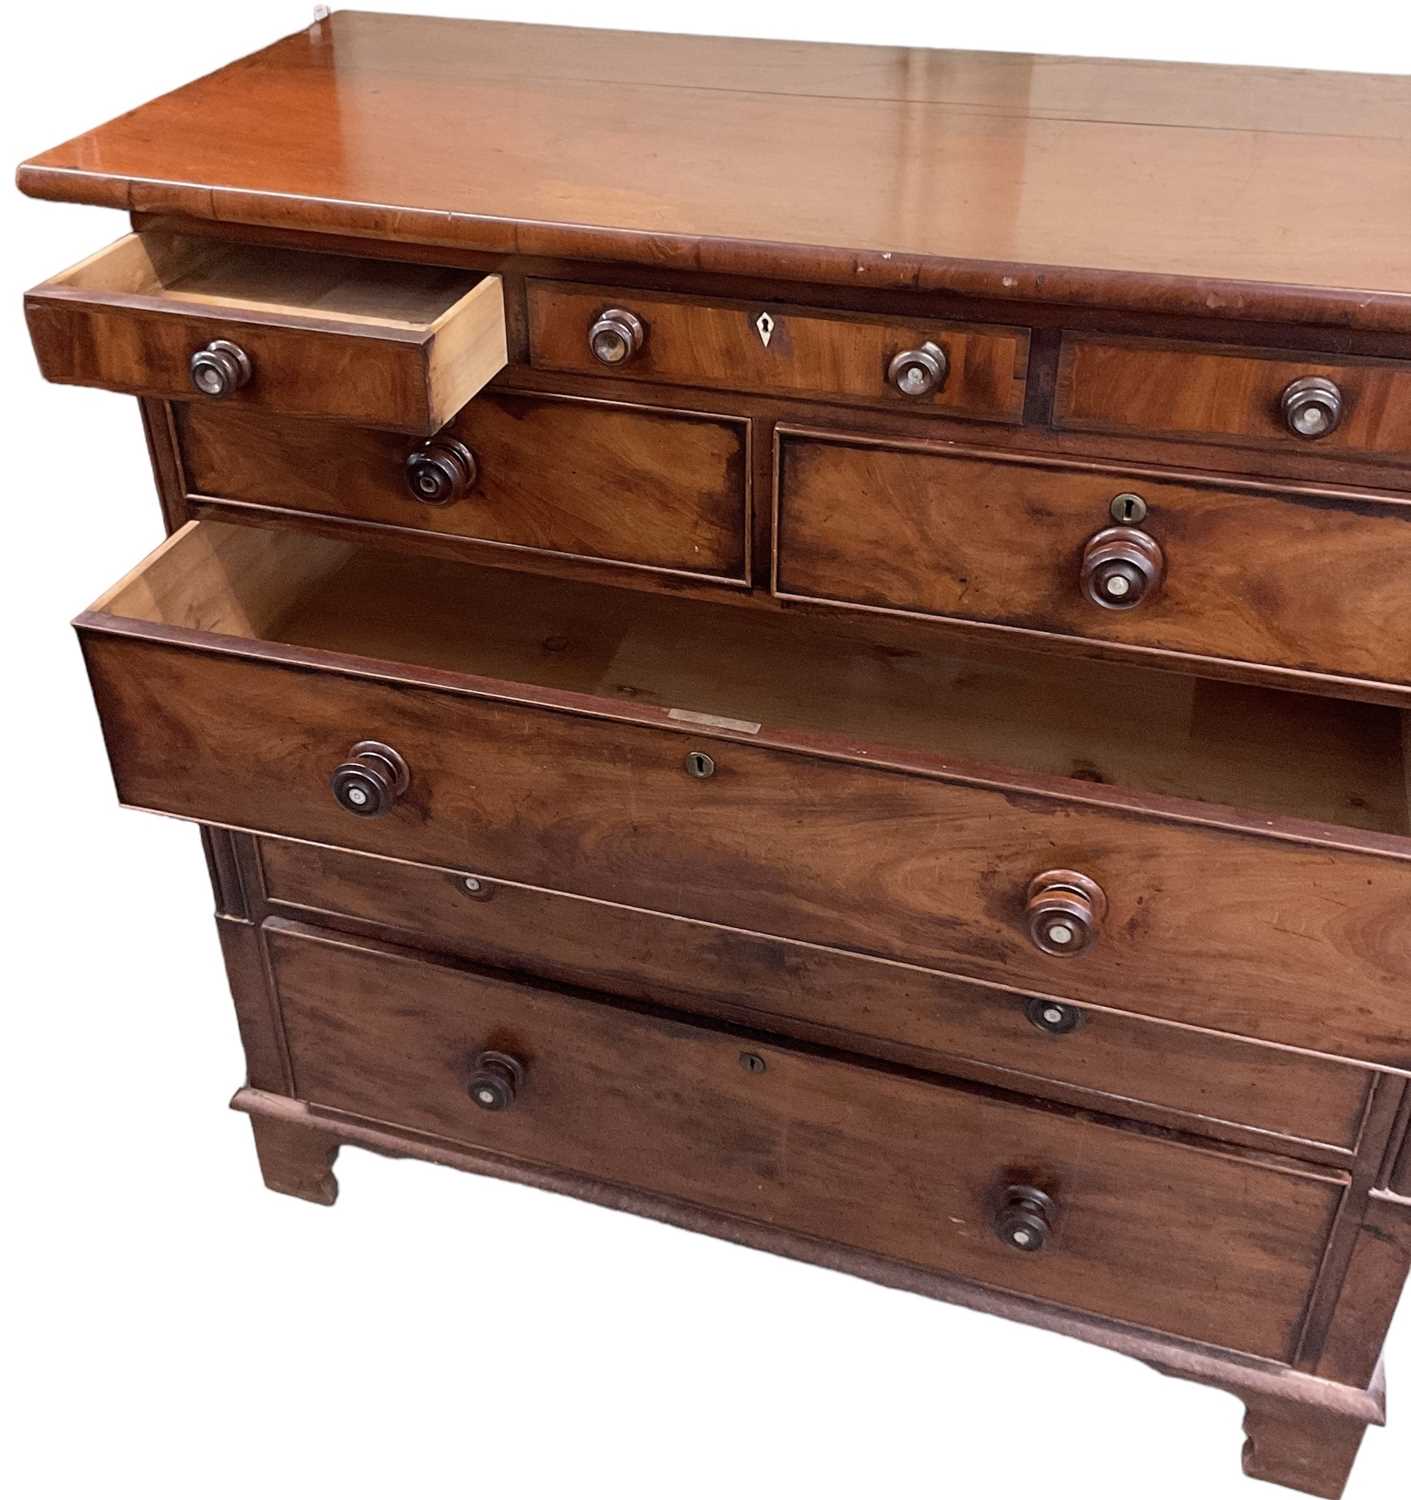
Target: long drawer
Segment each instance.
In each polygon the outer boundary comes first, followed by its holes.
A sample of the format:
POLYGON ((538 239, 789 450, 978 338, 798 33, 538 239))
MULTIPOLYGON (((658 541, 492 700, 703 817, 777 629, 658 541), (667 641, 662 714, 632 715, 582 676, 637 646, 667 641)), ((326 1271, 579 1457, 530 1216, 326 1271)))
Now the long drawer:
POLYGON ((174 408, 176 439, 186 486, 193 497, 271 513, 331 519, 451 538, 484 548, 545 552, 732 581, 746 581, 749 520, 749 424, 736 419, 618 403, 495 392, 472 401, 429 443, 417 444, 390 431, 289 420, 187 403, 174 408))
POLYGON ((1411 501, 1195 480, 1116 468, 787 430, 779 436, 775 586, 779 594, 937 616, 1031 634, 1068 636, 1112 647, 1406 686, 1411 683, 1411 609, 1407 608, 1406 579, 1411 573, 1411 501))
POLYGON ((1277 1135, 1284 1150, 1306 1141, 1351 1152, 1358 1143, 1374 1074, 1362 1068, 1180 1026, 1162 1025, 1129 1013, 1072 1005, 908 966, 681 918, 491 880, 483 875, 379 859, 288 840, 262 839, 258 865, 269 902, 302 920, 362 922, 400 942, 472 959, 481 964, 690 1011, 935 1069, 975 1073, 1027 1092, 1080 1091, 1094 1106, 1129 1113, 1146 1109, 1199 1133, 1240 1140, 1277 1135))
MULTIPOLYGON (((513 584, 470 570, 433 569, 316 537, 194 522, 78 621, 119 792, 125 803, 209 822, 439 865, 937 968, 1033 991, 1400 1068, 1411 1066, 1404 1007, 1411 978, 1411 855, 1399 714, 1310 700, 1288 719, 1288 694, 1266 695, 1284 770, 1259 745, 1248 766, 1257 795, 1344 804, 1353 769, 1369 777, 1342 827, 1145 795, 1075 779, 971 767, 905 743, 912 729, 864 686, 870 670, 889 683, 899 666, 887 653, 848 656, 846 642, 777 634, 773 616, 735 622, 744 638, 715 640, 706 624, 734 615, 729 607, 636 600, 630 591, 513 584), (799 684, 831 732, 710 712, 709 680, 727 699, 764 715, 799 684), (675 638, 656 611, 674 603, 675 638)), ((1195 752, 1173 770, 1164 741, 1128 747, 1125 763, 1134 775, 1181 774, 1212 786, 1246 786, 1228 717, 1208 758, 1195 752)), ((964 738, 961 692, 926 725, 964 738)), ((1063 677, 1028 683, 1036 714, 1066 691, 1063 677)))
POLYGON ((1291 1358, 1345 1181, 1339 1175, 1240 1158, 879 1069, 462 970, 411 953, 274 923, 267 935, 297 1094, 315 1108, 338 1111, 691 1204, 1093 1313, 1278 1360, 1291 1358))

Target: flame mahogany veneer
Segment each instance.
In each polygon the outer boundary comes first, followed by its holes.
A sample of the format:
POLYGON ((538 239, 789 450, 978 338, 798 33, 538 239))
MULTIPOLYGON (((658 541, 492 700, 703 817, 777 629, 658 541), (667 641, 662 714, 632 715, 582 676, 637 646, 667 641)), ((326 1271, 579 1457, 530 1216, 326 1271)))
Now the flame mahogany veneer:
POLYGON ((43 375, 139 396, 168 539, 77 620, 121 800, 201 824, 248 1073, 239 1094, 269 1187, 329 1205, 342 1145, 431 1160, 575 1195, 1080 1337, 1243 1399, 1250 1474, 1334 1498, 1385 1403, 1379 1353, 1411 1261, 1411 80, 658 36, 341 13, 20 166, 26 193, 128 210, 133 232, 31 292, 25 309, 43 375))

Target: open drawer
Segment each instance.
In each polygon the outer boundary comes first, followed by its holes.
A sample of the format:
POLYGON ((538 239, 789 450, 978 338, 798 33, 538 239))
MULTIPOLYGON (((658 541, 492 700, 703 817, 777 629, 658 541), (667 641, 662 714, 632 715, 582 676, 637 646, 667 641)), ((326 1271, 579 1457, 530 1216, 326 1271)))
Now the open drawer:
POLYGON ((468 271, 242 245, 199 237, 133 233, 33 290, 26 296, 26 315, 41 370, 46 379, 168 399, 223 400, 234 406, 351 421, 425 435, 436 432, 507 363, 501 279, 468 271))
POLYGON ((837 628, 768 604, 714 604, 420 558, 285 530, 191 522, 78 621, 121 800, 172 815, 486 876, 863 954, 1023 990, 1411 1071, 1411 825, 1401 711, 1092 662, 989 649, 971 658, 941 655, 902 621, 837 628))

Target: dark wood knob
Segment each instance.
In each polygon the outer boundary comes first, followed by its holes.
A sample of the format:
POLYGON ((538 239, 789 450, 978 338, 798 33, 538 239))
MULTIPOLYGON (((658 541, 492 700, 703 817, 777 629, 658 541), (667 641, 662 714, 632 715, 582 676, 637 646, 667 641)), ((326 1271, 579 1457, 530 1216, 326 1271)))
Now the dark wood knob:
POLYGON ((888 381, 900 394, 910 397, 924 397, 942 388, 948 372, 948 357, 940 346, 928 340, 918 348, 899 352, 889 363, 887 374, 888 381))
POLYGON ((1336 429, 1342 419, 1344 402, 1340 389, 1333 381, 1321 376, 1308 376, 1295 380, 1286 387, 1281 396, 1281 410, 1286 426, 1295 436, 1311 439, 1322 437, 1336 429))
POLYGON ((446 505, 464 496, 477 481, 478 466, 474 455, 468 447, 455 438, 433 438, 412 451, 405 461, 404 474, 409 491, 416 500, 431 505, 446 505))
POLYGON ((468 1089, 470 1096, 477 1106, 488 1111, 500 1111, 513 1106, 519 1089, 523 1086, 525 1071, 523 1064, 511 1055, 493 1051, 479 1053, 474 1059, 468 1089))
POLYGON ((364 741, 353 746, 348 760, 337 767, 331 778, 331 788, 340 807, 358 816, 371 817, 385 814, 406 791, 410 782, 410 774, 406 763, 397 751, 380 742, 364 741))
POLYGON ((1107 913, 1106 895, 1094 880, 1074 870, 1051 870, 1034 877, 1027 891, 1026 922, 1031 940, 1040 951, 1053 956, 1075 956, 1091 947, 1096 938, 1098 926, 1107 913))
POLYGON ((641 349, 646 336, 644 326, 637 316, 624 309, 614 308, 606 311, 594 322, 589 331, 589 343, 592 354, 601 363, 611 366, 621 365, 633 358, 641 349))
POLYGON ((1087 543, 1083 553, 1080 580, 1084 594, 1093 603, 1108 610, 1129 610, 1152 598, 1158 591, 1164 578, 1165 558, 1159 543, 1146 532, 1130 526, 1116 526, 1099 531, 1087 543))
POLYGON ((1056 1212, 1054 1201, 1040 1189, 1024 1185, 1013 1185, 1005 1189, 994 1222, 995 1230, 1001 1240, 1013 1248, 1026 1253, 1033 1253, 1043 1250, 1052 1238, 1056 1212))
POLYGON ((189 362, 189 373, 192 386, 198 393, 213 399, 224 399, 248 383, 253 373, 252 363, 248 355, 236 343, 217 339, 191 355, 189 362))

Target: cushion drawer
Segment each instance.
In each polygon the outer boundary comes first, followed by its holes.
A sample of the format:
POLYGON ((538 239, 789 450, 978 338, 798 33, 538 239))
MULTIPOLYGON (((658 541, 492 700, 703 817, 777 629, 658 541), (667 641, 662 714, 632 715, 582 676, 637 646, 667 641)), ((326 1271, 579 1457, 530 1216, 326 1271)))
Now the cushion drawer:
POLYGON ((488 879, 455 871, 377 859, 307 843, 261 839, 260 864, 269 901, 312 920, 333 916, 369 924, 407 941, 494 966, 696 1012, 930 1067, 976 1067, 1007 1085, 1028 1090, 1050 1082, 1089 1093, 1097 1105, 1147 1106, 1179 1116, 1186 1129, 1238 1139, 1253 1131, 1352 1151, 1358 1141, 1373 1074, 1360 1068, 1178 1026, 1158 1025, 1133 1014, 1065 1005, 923 969, 488 879))
POLYGON ((1283 448, 1291 452, 1375 458, 1405 463, 1411 456, 1411 362, 1327 358, 1287 351, 1253 350, 1135 338, 1092 337, 1070 334, 1064 337, 1054 404, 1054 424, 1071 430, 1191 438, 1283 448), (1334 383, 1341 403, 1337 424, 1315 436, 1295 433, 1284 407, 1285 394, 1294 383, 1311 377, 1334 383))
MULTIPOLYGON (((736 614, 726 605, 679 611, 688 644, 661 635, 654 614, 637 641, 633 613, 673 602, 638 603, 631 593, 514 581, 514 603, 478 603, 481 575, 415 567, 383 587, 387 557, 299 534, 193 523, 79 622, 119 793, 126 803, 210 822, 453 868, 957 972, 1008 986, 1117 1007, 1131 1001, 1153 1016, 1400 1068, 1411 1067, 1404 1005, 1411 977, 1411 858, 1401 744, 1385 746, 1399 832, 1371 834, 1124 794, 1121 790, 948 763, 940 756, 796 728, 726 720, 646 698, 639 682, 673 683, 677 649, 698 669, 710 635, 693 623, 736 614), (362 817, 338 805, 329 777, 368 740, 394 747, 410 769, 405 788, 386 768, 342 773, 386 783, 362 817), (1073 882, 1052 872, 1074 872, 1097 885, 1075 923, 1096 939, 1058 953, 1034 942, 1073 882), (566 612, 546 648, 537 638, 554 614, 523 616, 538 589, 566 612)), ((863 660, 804 661, 786 641, 780 673, 804 673, 828 717, 843 725, 863 660)), ((764 654, 738 659, 727 641, 713 669, 736 695, 759 673, 767 699, 779 697, 764 654)), ((1339 764, 1305 764, 1296 719, 1274 721, 1292 773, 1338 782, 1339 764)), ((1223 721, 1216 754, 1194 771, 1217 779, 1241 753, 1223 721)), ((1392 710, 1365 710, 1365 734, 1399 728, 1392 710)), ((864 703, 858 717, 880 734, 897 731, 864 703)), ((1064 686, 1045 678, 1030 686, 1036 703, 1064 686)))
POLYGON ((530 280, 528 287, 530 363, 540 369, 866 404, 1013 423, 1022 419, 1030 337, 1025 329, 995 325, 896 320, 764 304, 701 300, 530 280), (639 347, 619 364, 605 365, 592 352, 589 332, 607 310, 631 312, 642 328, 639 347), (933 387, 919 394, 903 394, 888 378, 895 356, 929 343, 941 351, 946 369, 933 387))
POLYGON ((386 948, 277 924, 269 932, 272 966, 298 1095, 313 1106, 379 1120, 497 1154, 632 1188, 1098 1314, 1279 1360, 1291 1358, 1343 1187, 1341 1176, 1240 1158, 849 1062, 469 972, 386 948), (1035 1187, 1052 1200, 1042 1249, 1026 1253, 1001 1240, 995 1222, 1008 1188, 1035 1187), (486 1050, 512 1057, 524 1071, 509 1108, 481 1109, 467 1090, 477 1059, 486 1050))
POLYGON ((133 234, 28 293, 25 312, 41 369, 46 379, 169 399, 218 400, 235 407, 370 423, 424 435, 435 432, 507 363, 501 278, 457 270, 239 245, 166 234, 133 234), (192 358, 215 342, 223 347, 222 363, 198 374, 192 358))
POLYGON ((498 392, 486 393, 462 410, 437 437, 462 442, 474 459, 474 479, 448 503, 424 503, 413 492, 408 460, 419 446, 387 431, 283 420, 190 404, 175 409, 176 433, 187 486, 196 495, 289 512, 338 518, 512 548, 556 553, 738 581, 745 581, 749 506, 748 423, 733 419, 612 403, 498 392))
POLYGON ((778 438, 778 516, 775 588, 781 595, 849 602, 1146 650, 1411 685, 1411 610, 1406 609, 1406 578, 1411 571, 1411 502, 1246 484, 1210 483, 1099 466, 951 451, 936 445, 881 443, 866 438, 783 431, 778 438), (1163 575, 1134 608, 1105 608, 1087 595, 1081 580, 1090 542, 1115 529, 1113 505, 1130 493, 1147 507, 1139 529, 1160 548, 1163 575))

